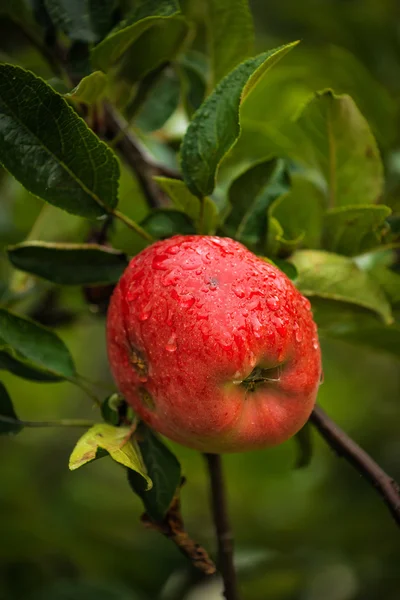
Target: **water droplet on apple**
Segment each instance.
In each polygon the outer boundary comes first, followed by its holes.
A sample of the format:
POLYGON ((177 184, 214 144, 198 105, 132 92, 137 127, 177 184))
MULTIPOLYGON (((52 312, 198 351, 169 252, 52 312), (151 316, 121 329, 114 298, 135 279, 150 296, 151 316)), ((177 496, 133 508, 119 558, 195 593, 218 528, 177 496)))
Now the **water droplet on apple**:
POLYGON ((172 333, 165 347, 165 349, 169 352, 175 352, 177 348, 176 337, 176 333, 172 333))
POLYGON ((245 297, 245 293, 244 289, 240 286, 236 285, 233 285, 232 288, 235 295, 239 298, 243 298, 245 297))
POLYGON ((180 275, 178 270, 175 269, 165 275, 162 280, 162 284, 165 286, 176 285, 176 284, 180 278, 180 275))
POLYGON ((314 338, 313 341, 313 347, 316 351, 319 347, 319 346, 317 338, 314 338))
POLYGON ((154 257, 152 261, 152 268, 156 270, 168 270, 168 266, 164 264, 168 257, 166 254, 159 254, 155 256, 154 257))
POLYGON ((142 308, 139 314, 139 320, 142 321, 146 321, 150 317, 152 310, 152 305, 151 300, 146 306, 142 308))
POLYGON ((251 323, 253 330, 253 331, 255 338, 259 339, 261 336, 261 324, 259 320, 255 314, 252 314, 251 317, 251 323))
POLYGON ((302 341, 303 337, 303 335, 298 325, 295 331, 295 338, 298 343, 300 343, 302 341))
POLYGON ((279 308, 279 300, 278 296, 274 295, 267 297, 266 302, 267 305, 270 310, 275 311, 279 308))
POLYGON ((285 327, 283 322, 280 318, 276 317, 274 321, 275 328, 278 334, 282 336, 283 338, 286 334, 286 327, 285 327))
POLYGON ((311 304, 309 300, 305 297, 303 295, 302 300, 303 305, 309 312, 311 309, 311 304))

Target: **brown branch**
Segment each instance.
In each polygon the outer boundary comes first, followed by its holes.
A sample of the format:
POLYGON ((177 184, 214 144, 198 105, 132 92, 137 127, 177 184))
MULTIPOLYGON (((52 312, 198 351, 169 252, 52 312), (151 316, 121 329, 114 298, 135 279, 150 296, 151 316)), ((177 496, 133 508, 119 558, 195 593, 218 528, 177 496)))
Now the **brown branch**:
POLYGON ((391 477, 359 446, 342 430, 333 421, 319 406, 316 405, 309 420, 336 453, 347 460, 361 475, 371 483, 382 497, 396 523, 400 526, 400 489, 395 480, 391 477))
POLYGON ((236 574, 233 559, 233 537, 228 517, 226 495, 222 467, 222 460, 220 455, 206 453, 204 456, 207 463, 210 481, 210 485, 211 503, 215 528, 218 542, 218 562, 224 584, 224 595, 227 600, 239 600, 236 574))
POLYGON ((150 207, 155 208, 166 205, 167 203, 165 195, 153 179, 153 175, 162 175, 177 179, 182 179, 179 172, 153 161, 151 157, 147 156, 129 130, 128 124, 117 112, 112 105, 106 102, 104 106, 105 132, 105 137, 110 141, 115 141, 115 147, 119 152, 129 167, 135 172, 146 199, 150 207))
POLYGON ((192 564, 203 573, 207 575, 211 575, 215 573, 216 569, 214 564, 203 547, 199 544, 190 538, 184 527, 183 519, 181 514, 179 492, 175 497, 163 521, 160 522, 152 520, 148 514, 144 513, 141 518, 142 523, 148 528, 158 531, 173 542, 184 556, 189 559, 192 564))

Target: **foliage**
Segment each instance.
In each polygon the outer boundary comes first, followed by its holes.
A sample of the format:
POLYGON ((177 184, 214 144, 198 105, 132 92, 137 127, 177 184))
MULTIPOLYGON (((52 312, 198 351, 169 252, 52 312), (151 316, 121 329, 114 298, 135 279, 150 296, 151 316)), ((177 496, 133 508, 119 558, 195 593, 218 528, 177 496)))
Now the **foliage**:
MULTIPOLYGON (((317 28, 295 0, 288 2, 291 13, 319 42, 325 36, 342 46, 315 52, 307 43, 268 43, 260 36, 255 53, 252 17, 246 0, 193 2, 172 0, 79 2, 22 0, 0 4, 0 26, 10 28, 10 42, 1 47, 0 80, 0 161, 2 165, 0 217, 0 370, 31 382, 72 384, 88 389, 62 333, 53 330, 67 318, 78 323, 81 313, 104 324, 104 309, 113 287, 131 257, 150 242, 179 233, 218 234, 236 238, 256 253, 280 266, 311 301, 321 338, 344 342, 349 353, 370 350, 398 362, 400 344, 399 201, 400 179, 397 125, 398 69, 395 76, 387 73, 398 60, 385 35, 377 36, 377 60, 371 55, 369 31, 375 27, 372 17, 366 17, 368 26, 349 42, 344 31, 335 31, 335 2, 328 2, 329 19, 316 15, 317 28)), ((107 453, 128 470, 128 481, 153 521, 162 521, 181 483, 181 465, 170 449, 147 427, 138 426, 121 399, 105 400, 97 423, 80 438, 70 459, 73 469, 107 453)), ((23 430, 13 406, 13 394, 0 383, 0 434, 16 434, 23 430)), ((308 430, 298 440, 303 453, 298 464, 308 463, 311 451, 308 430)), ((279 22, 282 6, 276 0, 271 22, 279 22)), ((375 17, 384 31, 384 11, 375 17)), ((352 24, 351 6, 343 20, 352 24)), ((260 5, 257 13, 261 19, 266 9, 260 5)))

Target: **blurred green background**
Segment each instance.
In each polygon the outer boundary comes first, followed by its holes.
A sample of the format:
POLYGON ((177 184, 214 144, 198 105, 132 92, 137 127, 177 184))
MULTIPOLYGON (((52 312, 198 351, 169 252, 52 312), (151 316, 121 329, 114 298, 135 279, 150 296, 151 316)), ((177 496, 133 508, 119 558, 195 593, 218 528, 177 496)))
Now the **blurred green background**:
MULTIPOLYGON (((25 430, 18 438, 0 438, 0 600, 212 600, 222 598, 219 578, 201 582, 170 542, 140 526, 141 504, 129 489, 124 471, 105 458, 71 474, 68 470, 68 457, 81 431, 60 429, 25 430)), ((336 457, 316 435, 312 463, 304 469, 294 470, 297 447, 292 440, 273 450, 225 457, 231 517, 234 529, 241 592, 244 600, 398 600, 400 592, 400 547, 398 530, 378 495, 344 461, 336 457)), ((385 162, 391 205, 400 207, 399 115, 400 73, 400 4, 395 0, 253 0, 252 4, 260 50, 300 38, 302 43, 273 74, 269 84, 281 86, 281 122, 315 90, 329 86, 352 95, 374 130, 385 162)), ((388 472, 400 481, 400 368, 395 358, 336 341, 322 340, 325 378, 318 401, 388 472)), ((67 314, 59 332, 73 353, 80 373, 100 383, 98 390, 105 396, 112 387, 105 353, 103 316, 90 311, 79 290, 62 291, 64 305, 73 308, 80 316, 70 323, 67 314)), ((35 420, 77 416, 97 418, 88 398, 68 384, 34 384, 0 372, 21 418, 35 420)), ((209 512, 207 481, 201 456, 194 452, 174 445, 188 481, 183 491, 183 512, 189 533, 212 552, 216 546, 209 512)), ((3 173, 0 184, 0 240, 2 246, 25 239, 43 206, 39 200, 29 198, 16 182, 3 173)), ((88 222, 47 206, 34 233, 50 240, 53 228, 63 229, 63 239, 85 237, 88 222)), ((4 17, 0 21, 0 51, 5 61, 11 45, 25 55, 24 61, 40 72, 39 57, 12 38, 11 24, 4 17)), ((146 213, 145 204, 129 202, 138 189, 131 173, 123 172, 121 210, 140 220, 146 213)), ((114 244, 132 253, 140 249, 140 242, 121 226, 116 228, 114 244)), ((0 258, 0 275, 3 280, 10 275, 5 260, 0 258)), ((28 305, 31 315, 38 308, 28 305)))

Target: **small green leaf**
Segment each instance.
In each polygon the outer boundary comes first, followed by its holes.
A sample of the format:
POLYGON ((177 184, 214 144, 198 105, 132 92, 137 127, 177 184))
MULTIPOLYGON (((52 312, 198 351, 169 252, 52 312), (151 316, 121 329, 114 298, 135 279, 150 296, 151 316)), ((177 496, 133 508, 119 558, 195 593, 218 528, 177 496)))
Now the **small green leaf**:
POLYGON ((273 262, 281 271, 287 275, 287 277, 293 281, 297 279, 298 273, 296 268, 295 265, 286 260, 277 258, 275 258, 273 262))
POLYGON ((282 230, 282 235, 284 239, 293 241, 300 240, 302 245, 309 248, 319 248, 322 233, 325 204, 325 199, 323 191, 310 180, 300 173, 291 173, 290 180, 291 186, 289 190, 278 198, 271 206, 269 211, 269 215, 278 221, 282 230))
POLYGON ((65 96, 68 100, 89 105, 93 105, 103 99, 107 90, 108 80, 107 76, 101 71, 96 71, 82 79, 76 87, 70 92, 66 93, 65 96))
POLYGON ((12 264, 19 269, 61 285, 87 285, 113 283, 117 282, 128 264, 128 260, 125 254, 115 249, 94 244, 78 244, 39 242, 25 242, 8 248, 8 257, 12 264))
POLYGON ((330 89, 319 93, 306 105, 297 122, 306 139, 306 157, 308 162, 321 171, 325 178, 328 188, 327 192, 329 207, 374 203, 379 199, 383 190, 383 168, 377 144, 367 122, 350 96, 346 95, 337 96, 330 89))
MULTIPOLYGON (((30 320, 10 312, 4 308, 0 308, 0 350, 14 362, 21 363, 21 367, 26 367, 31 372, 37 372, 39 376, 50 376, 55 380, 69 379, 77 377, 72 358, 67 348, 61 339, 54 333, 48 329, 30 320)), ((2 359, 0 357, 0 366, 2 359)))
POLYGON ((191 192, 198 197, 209 195, 214 190, 216 176, 220 163, 239 138, 240 132, 240 106, 264 74, 271 68, 288 52, 297 44, 292 43, 259 55, 246 61, 238 66, 222 80, 194 115, 183 140, 181 151, 181 162, 184 179, 191 192))
POLYGON ((53 23, 63 31, 71 40, 92 43, 98 41, 109 31, 112 26, 112 22, 113 14, 117 6, 117 0, 44 0, 45 5, 53 23))
POLYGON ((206 197, 201 201, 191 193, 184 182, 179 180, 163 177, 154 177, 155 180, 168 195, 177 209, 183 212, 194 222, 197 232, 201 234, 210 234, 215 232, 219 219, 218 210, 215 204, 211 198, 206 197))
POLYGON ((107 423, 111 425, 116 426, 120 425, 121 417, 120 411, 126 405, 124 400, 122 396, 118 393, 114 393, 103 401, 101 407, 101 413, 103 418, 107 423))
POLYGON ((349 256, 353 256, 367 251, 380 245, 385 220, 391 213, 391 209, 382 205, 360 205, 358 206, 349 206, 332 209, 327 212, 324 219, 324 247, 330 251, 349 256))
POLYGON ((293 239, 286 239, 283 228, 279 222, 274 216, 270 216, 268 222, 268 231, 266 241, 266 246, 265 250, 267 255, 273 256, 275 261, 277 256, 285 256, 289 255, 301 245, 303 241, 304 233, 299 234, 297 238, 293 239))
POLYGON ((391 308, 380 286, 372 279, 368 273, 362 271, 350 258, 323 251, 313 250, 299 250, 289 259, 296 266, 298 273, 296 284, 300 291, 307 296, 313 296, 350 303, 366 308, 378 314, 387 324, 392 322, 391 308))
POLYGON ((155 209, 141 222, 141 226, 154 238, 159 239, 167 238, 177 234, 195 234, 196 232, 195 227, 185 214, 179 211, 168 209, 155 209))
POLYGON ((152 482, 147 473, 140 450, 136 442, 131 435, 131 431, 129 427, 114 427, 108 424, 97 424, 90 428, 78 441, 70 457, 69 464, 70 470, 74 470, 96 459, 98 450, 105 450, 111 457, 115 461, 132 470, 138 474, 143 482, 144 490, 150 490, 152 486, 152 482))
POLYGON ((176 73, 173 69, 165 69, 149 93, 146 100, 135 118, 135 125, 143 131, 147 133, 160 129, 177 109, 179 103, 180 91, 180 86, 179 79, 176 73))
POLYGON ((156 521, 162 521, 169 508, 181 481, 181 467, 175 455, 166 447, 155 433, 141 422, 138 431, 138 442, 148 474, 153 482, 153 487, 148 491, 144 490, 143 482, 134 471, 128 469, 128 480, 130 485, 134 492, 140 496, 144 504, 146 511, 150 518, 156 521))
POLYGON ((134 9, 127 19, 123 22, 92 50, 91 57, 92 64, 96 67, 106 72, 129 48, 147 29, 167 19, 182 19, 179 6, 177 0, 138 0, 134 9))
POLYGON ((286 190, 283 163, 278 163, 274 160, 262 162, 253 166, 236 178, 231 185, 228 194, 231 210, 224 224, 229 235, 249 245, 255 245, 265 238, 267 227, 267 208, 275 198, 286 190))
POLYGON ((71 213, 91 218, 102 216, 116 206, 119 174, 119 164, 114 154, 87 126, 66 101, 41 79, 19 67, 3 64, 0 67, 0 161, 20 183, 33 194, 71 213))
POLYGON ((298 452, 295 464, 295 469, 303 468, 307 467, 310 463, 312 458, 312 441, 310 424, 306 423, 300 431, 296 434, 294 439, 297 444, 298 448, 298 452))
POLYGON ((201 210, 201 203, 199 199, 190 192, 185 183, 181 180, 158 176, 153 178, 169 197, 173 203, 176 209, 181 211, 188 215, 189 218, 195 222, 197 222, 199 218, 201 210))
POLYGON ((18 423, 18 418, 14 410, 12 402, 10 397, 4 385, 0 381, 0 435, 7 434, 17 434, 23 429, 22 425, 18 423), (16 421, 14 422, 11 421, 7 422, 7 418, 16 421))
POLYGON ((6 350, 0 350, 0 370, 6 370, 17 376, 31 381, 46 382, 50 383, 62 380, 63 379, 58 376, 31 366, 28 360, 24 360, 21 356, 16 357, 17 353, 10 348, 6 350))
POLYGON ((254 40, 254 31, 252 17, 247 0, 206 0, 206 26, 211 64, 212 80, 213 87, 223 77, 241 62, 253 54, 254 40))

